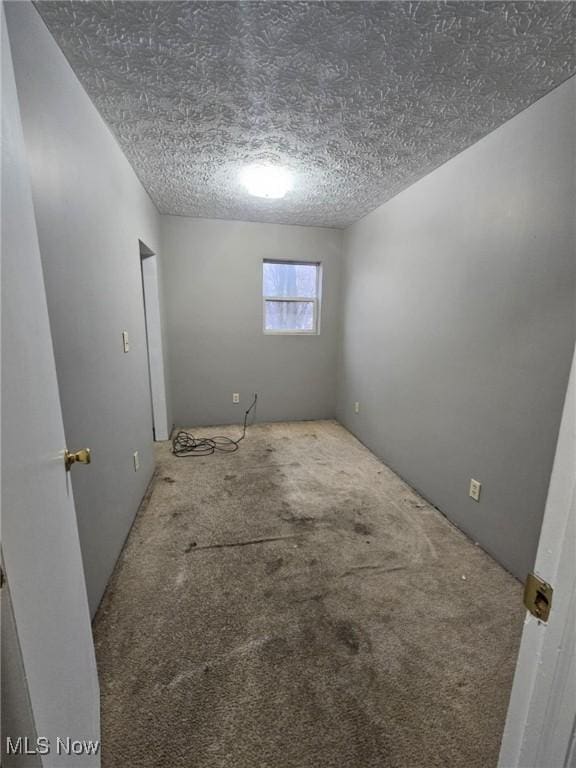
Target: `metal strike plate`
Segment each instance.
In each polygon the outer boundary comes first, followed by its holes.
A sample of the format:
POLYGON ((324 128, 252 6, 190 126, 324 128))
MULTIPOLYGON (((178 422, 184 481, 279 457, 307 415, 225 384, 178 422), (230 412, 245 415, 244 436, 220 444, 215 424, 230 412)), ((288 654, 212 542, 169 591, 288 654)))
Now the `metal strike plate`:
POLYGON ((526 580, 524 594, 524 604, 526 608, 534 617, 543 622, 547 621, 550 613, 553 594, 553 590, 552 586, 534 574, 530 573, 526 580))
POLYGON ((91 450, 87 448, 74 452, 66 450, 64 457, 66 471, 70 471, 71 467, 75 463, 91 464, 91 450))

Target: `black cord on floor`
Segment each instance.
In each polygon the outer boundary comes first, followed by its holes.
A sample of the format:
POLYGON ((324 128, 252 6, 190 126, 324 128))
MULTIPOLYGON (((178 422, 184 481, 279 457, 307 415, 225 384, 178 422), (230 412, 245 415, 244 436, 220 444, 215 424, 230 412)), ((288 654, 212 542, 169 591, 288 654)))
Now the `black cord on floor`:
POLYGON ((177 433, 172 441, 172 452, 176 457, 203 456, 210 455, 216 452, 234 452, 238 450, 240 442, 245 439, 246 433, 248 416, 255 406, 257 401, 257 394, 254 394, 254 398, 250 406, 244 415, 243 430, 241 437, 236 440, 225 436, 217 436, 210 438, 196 438, 190 433, 182 430, 177 433))

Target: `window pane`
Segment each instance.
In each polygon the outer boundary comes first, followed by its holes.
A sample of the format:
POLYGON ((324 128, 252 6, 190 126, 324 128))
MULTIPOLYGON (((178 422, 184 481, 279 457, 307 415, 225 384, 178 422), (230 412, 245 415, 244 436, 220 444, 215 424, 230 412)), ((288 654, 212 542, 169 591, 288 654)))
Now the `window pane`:
POLYGON ((264 262, 263 266, 264 284, 263 296, 278 297, 296 297, 317 298, 317 274, 318 266, 314 264, 297 264, 270 262, 264 262))
POLYGON ((299 302, 265 301, 265 329, 271 331, 314 331, 314 306, 313 302, 299 302))

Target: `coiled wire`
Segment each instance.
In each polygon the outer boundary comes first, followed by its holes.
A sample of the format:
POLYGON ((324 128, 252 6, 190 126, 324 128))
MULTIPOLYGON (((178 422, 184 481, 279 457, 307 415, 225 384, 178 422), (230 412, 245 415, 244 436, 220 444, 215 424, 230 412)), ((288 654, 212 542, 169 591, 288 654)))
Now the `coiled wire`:
POLYGON ((181 430, 175 435, 172 441, 172 452, 176 457, 205 456, 210 455, 216 452, 232 453, 238 450, 241 441, 245 439, 246 433, 248 416, 255 406, 257 402, 257 394, 254 394, 254 398, 250 406, 246 411, 244 415, 243 430, 241 437, 236 440, 226 436, 216 436, 208 438, 196 438, 191 433, 181 430))

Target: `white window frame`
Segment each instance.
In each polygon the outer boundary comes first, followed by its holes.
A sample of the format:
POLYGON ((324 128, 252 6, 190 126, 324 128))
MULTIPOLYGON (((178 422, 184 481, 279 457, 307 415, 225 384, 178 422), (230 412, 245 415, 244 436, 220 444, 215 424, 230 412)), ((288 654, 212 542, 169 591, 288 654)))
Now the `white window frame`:
POLYGON ((312 298, 308 296, 295 296, 285 297, 263 295, 262 308, 262 313, 263 333, 267 335, 277 335, 286 336, 290 335, 301 336, 311 336, 320 334, 321 291, 322 285, 322 263, 316 261, 296 260, 276 259, 264 258, 262 264, 262 292, 264 283, 263 276, 264 265, 267 263, 272 264, 300 265, 316 267, 316 297, 312 298), (313 305, 313 328, 310 330, 289 329, 285 330, 270 330, 266 328, 266 306, 267 302, 287 302, 308 303, 313 305))

